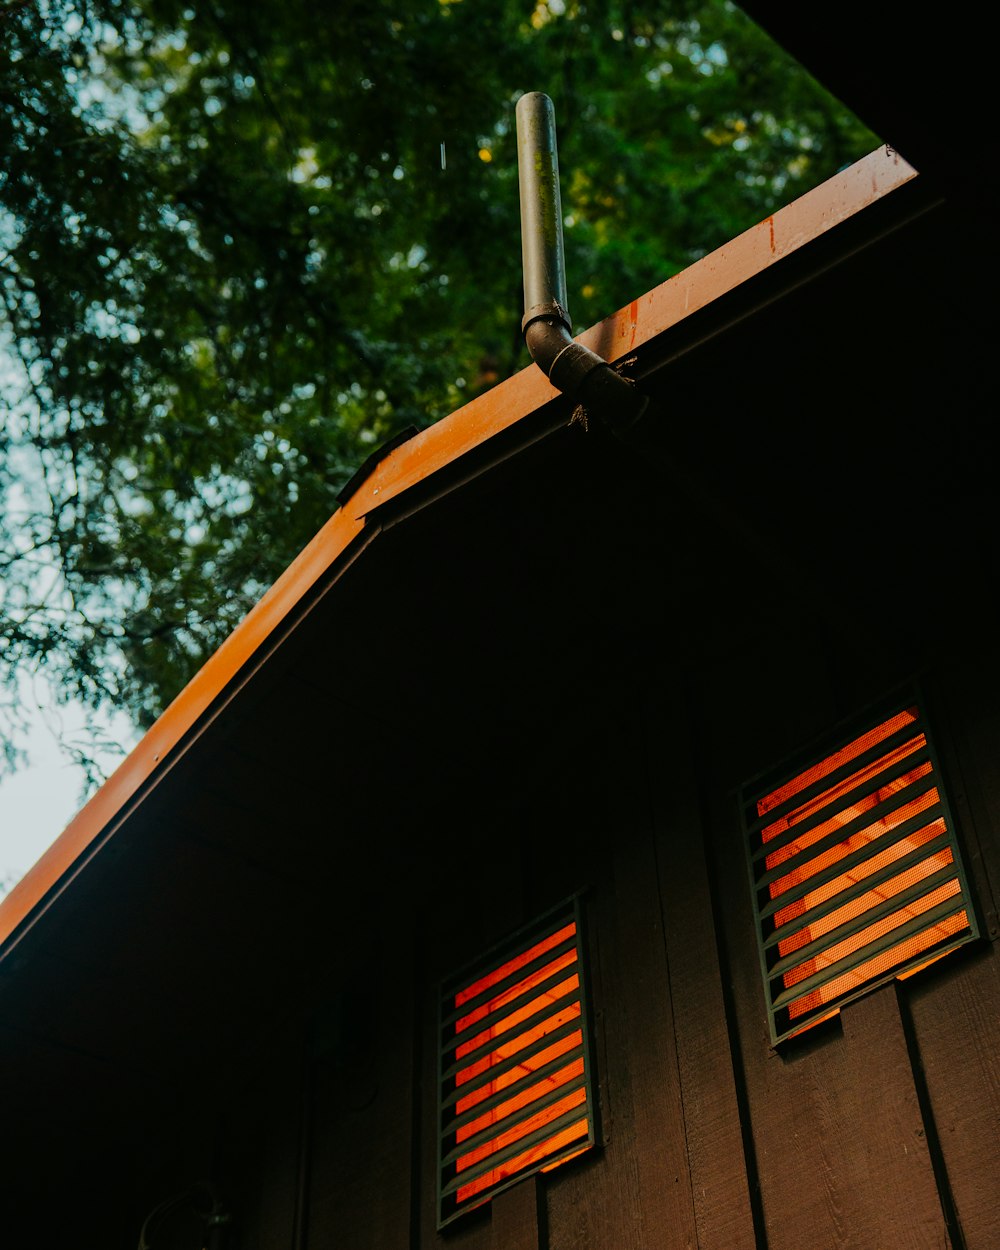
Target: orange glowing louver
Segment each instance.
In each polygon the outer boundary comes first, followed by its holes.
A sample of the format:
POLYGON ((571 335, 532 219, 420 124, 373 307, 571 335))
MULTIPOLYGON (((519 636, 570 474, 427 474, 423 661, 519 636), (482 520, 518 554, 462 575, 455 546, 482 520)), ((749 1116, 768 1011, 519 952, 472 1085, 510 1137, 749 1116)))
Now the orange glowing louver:
POLYGON ((578 908, 573 903, 511 939, 474 968, 447 981, 441 997, 439 1211, 440 1226, 527 1175, 556 1167, 595 1143, 578 908))
POLYGON ((939 773, 920 707, 914 698, 783 782, 743 792, 742 802, 762 964, 768 1000, 772 1039, 777 1042, 835 1013, 843 1004, 888 979, 909 974, 979 934, 939 773))

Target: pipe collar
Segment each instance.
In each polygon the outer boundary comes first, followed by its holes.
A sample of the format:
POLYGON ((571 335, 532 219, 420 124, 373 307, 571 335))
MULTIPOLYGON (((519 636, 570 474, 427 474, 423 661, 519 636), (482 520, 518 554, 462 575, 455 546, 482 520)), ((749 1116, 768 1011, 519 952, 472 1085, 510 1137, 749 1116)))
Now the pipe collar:
POLYGON ((635 386, 598 355, 573 339, 564 321, 540 313, 530 320, 526 314, 525 341, 532 358, 543 370, 554 385, 590 414, 600 417, 616 430, 627 428, 642 416, 648 405, 648 398, 640 393, 635 386))

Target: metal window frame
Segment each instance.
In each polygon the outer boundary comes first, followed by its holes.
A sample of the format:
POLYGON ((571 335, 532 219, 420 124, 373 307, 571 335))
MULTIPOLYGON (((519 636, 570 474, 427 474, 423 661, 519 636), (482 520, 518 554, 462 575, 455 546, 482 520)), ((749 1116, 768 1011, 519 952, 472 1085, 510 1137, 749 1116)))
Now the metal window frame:
MULTIPOLYGON (((498 1194, 543 1170, 547 1170, 568 1158, 592 1149, 599 1140, 598 1104, 595 1096, 593 1032, 589 986, 584 900, 584 890, 555 905, 440 980, 437 993, 436 1207, 438 1231, 489 1202, 498 1194), (570 940, 576 948, 579 988, 572 1001, 580 1001, 580 1017, 544 1039, 536 1049, 543 1049, 564 1033, 581 1030, 580 1046, 557 1059, 560 1066, 578 1057, 583 1061, 583 1077, 574 1088, 584 1088, 584 1103, 565 1115, 568 1124, 586 1115, 588 1126, 587 1133, 461 1203, 457 1199, 452 1169, 456 1153, 454 1134, 457 1118, 448 1110, 454 1094, 454 1064, 448 1060, 449 1048, 446 1031, 455 1018, 454 995, 462 988, 531 947, 572 920, 575 924, 575 936, 570 940)), ((529 1145, 536 1134, 530 1134, 507 1149, 512 1157, 529 1145)), ((539 1140, 559 1129, 560 1119, 536 1132, 539 1140)))
MULTIPOLYGON (((846 1004, 981 937, 981 919, 965 865, 965 859, 924 696, 917 682, 911 682, 861 710, 779 764, 741 785, 737 795, 754 920, 755 935, 772 1046, 799 1036, 840 1011, 846 1004), (908 734, 923 732, 927 746, 906 763, 908 768, 919 759, 931 764, 929 779, 940 795, 934 810, 942 819, 946 830, 938 839, 865 879, 869 889, 946 846, 951 850, 954 867, 943 879, 957 878, 960 890, 953 900, 881 935, 836 964, 786 990, 779 989, 782 973, 794 965, 791 956, 781 960, 770 916, 781 906, 775 901, 762 902, 762 894, 779 869, 766 871, 766 859, 754 837, 768 821, 756 814, 757 801, 909 707, 917 708, 917 719, 908 734), (812 988, 819 987, 891 949, 907 936, 908 929, 916 933, 933 923, 937 911, 949 916, 964 909, 968 924, 959 932, 887 969, 792 1021, 787 1011, 790 1004, 812 988)), ((870 909, 856 919, 858 931, 904 904, 908 896, 905 890, 887 905, 870 909)), ((841 940, 846 935, 837 929, 793 953, 796 963, 841 940)), ((908 821, 885 837, 886 847, 906 837, 908 821)), ((832 878, 843 873, 845 860, 836 862, 824 874, 832 878)), ((843 897, 836 895, 824 905, 827 913, 843 904, 843 897)), ((809 788, 820 792, 830 786, 829 777, 809 788)), ((928 812, 911 821, 915 828, 927 823, 928 812)), ((871 750, 873 757, 886 752, 886 741, 871 750)), ((856 771, 859 760, 853 760, 843 771, 856 771)), ((858 860, 871 856, 867 847, 858 860)), ((928 891, 914 889, 914 898, 928 891)), ((925 888, 933 879, 929 878, 919 884, 925 888)))

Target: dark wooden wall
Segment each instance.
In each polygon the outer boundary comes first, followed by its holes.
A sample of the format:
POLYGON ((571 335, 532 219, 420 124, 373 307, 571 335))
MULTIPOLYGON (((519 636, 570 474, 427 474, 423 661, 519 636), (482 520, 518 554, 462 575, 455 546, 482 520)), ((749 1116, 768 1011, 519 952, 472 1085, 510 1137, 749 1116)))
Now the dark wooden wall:
MULTIPOLYGON (((404 837, 417 848, 434 833, 454 848, 411 890, 383 895, 372 880, 345 879, 340 893, 316 882, 315 914, 303 928, 320 993, 303 1002, 261 983, 259 1020, 231 1063, 214 1063, 183 1095, 121 1094, 125 1108, 114 1116, 81 1075, 73 1100, 46 1110, 8 1148, 8 1230, 22 1238, 43 1231, 82 1250, 135 1249, 142 1219, 159 1201, 210 1177, 234 1213, 228 1250, 909 1250, 995 1250, 1000 1244, 1000 990, 997 909, 1000 892, 1000 661, 990 646, 949 649, 920 675, 985 935, 906 981, 885 985, 849 1005, 837 1019, 776 1050, 769 1042, 736 800, 738 786, 909 674, 910 657, 823 636, 813 624, 765 627, 730 632, 702 666, 677 668, 646 639, 607 649, 565 711, 566 738, 525 730, 488 780, 489 800, 476 805, 447 767, 420 797, 404 837), (552 1173, 523 1181, 439 1234, 434 1217, 436 995, 438 979, 558 901, 584 890, 600 1122, 600 1146, 552 1173), (543 765, 515 771, 523 745, 548 751, 543 765), (355 913, 349 941, 337 917, 349 884, 355 913), (63 1201, 43 1206, 52 1185, 63 1201)), ((289 943, 273 952, 272 979, 296 967, 306 950, 289 943)), ((178 1234, 152 1246, 193 1250, 178 1234)), ((287 918, 273 929, 272 944, 288 938, 287 918)), ((304 790, 302 819, 314 802, 304 790)))
MULTIPOLYGON (((76 1250, 134 1250, 143 1217, 160 1201, 210 1177, 234 1213, 229 1250, 991 1250, 1000 1248, 1000 663, 993 634, 994 461, 981 454, 977 371, 961 363, 943 380, 934 418, 912 436, 926 386, 921 370, 885 371, 870 404, 855 404, 856 375, 828 363, 844 319, 817 327, 818 302, 777 329, 757 317, 727 341, 725 366, 683 357, 671 369, 668 411, 697 413, 698 420, 656 422, 657 441, 628 453, 575 424, 388 529, 290 632, 289 659, 277 651, 149 796, 25 946, 32 963, 4 969, 1 1055, 12 1074, 13 1131, 5 1139, 3 1230, 13 1244, 72 1244, 76 1250), (735 793, 742 783, 914 674, 922 683, 985 934, 917 975, 866 994, 828 1024, 776 1050, 769 1041, 735 793), (553 1172, 521 1183, 438 1234, 435 1218, 435 998, 438 980, 550 906, 585 889, 601 1140, 597 1149, 553 1172), (767 394, 768 424, 745 419, 747 385, 782 344, 782 385, 767 394), (862 463, 879 467, 871 507, 842 507, 862 463), (799 466, 803 395, 821 437, 799 466), (956 449, 969 443, 949 494, 936 472, 956 449), (920 531, 901 523, 884 499, 921 513, 920 531), (941 411, 975 415, 971 436, 957 421, 934 422, 941 411), (730 388, 705 406, 706 377, 730 388), (829 462, 829 491, 818 491, 816 474, 829 462)), ((885 308, 851 303, 857 341, 880 343, 885 308)), ((907 282, 921 287, 928 265, 906 267, 907 282)), ((951 359, 926 343, 913 359, 951 359)))
POLYGON ((226 1145, 233 1201, 243 1213, 245 1250, 445 1250, 650 1250, 655 1247, 713 1250, 919 1250, 994 1250, 1000 1243, 1000 972, 995 941, 1000 794, 1000 670, 982 656, 924 676, 934 727, 987 935, 908 980, 880 987, 847 1007, 837 1019, 777 1051, 769 1043, 735 798, 739 783, 827 726, 864 692, 871 675, 859 669, 852 690, 792 661, 814 653, 812 638, 782 638, 782 659, 733 651, 710 675, 636 669, 623 661, 596 700, 602 725, 586 755, 555 759, 549 783, 478 830, 486 838, 505 833, 509 850, 470 905, 420 911, 385 934, 377 993, 351 1008, 365 1019, 357 1038, 261 1069, 261 1091, 247 1094, 244 1122, 226 1145), (526 1180, 440 1234, 434 1216, 434 1022, 436 977, 561 898, 585 887, 601 1125, 600 1148, 551 1174, 526 1180), (292 1161, 305 1161, 307 1190, 299 1190, 292 1161))
MULTIPOLYGON (((165 1043, 149 1053, 164 1065, 177 1047, 167 1025, 204 959, 207 995, 227 1005, 215 1025, 224 1039, 197 1073, 198 1027, 178 1032, 193 1079, 180 1087, 119 1069, 98 1092, 86 1056, 76 1054, 58 1106, 26 1109, 4 1155, 10 1244, 72 1243, 76 1250, 135 1250, 142 1220, 158 1202, 210 1177, 234 1214, 227 1250, 993 1250, 1000 1246, 1000 1003, 997 902, 1000 897, 1000 659, 987 636, 940 648, 919 672, 985 935, 911 978, 867 993, 830 1022, 775 1050, 769 1041, 736 798, 739 785, 914 673, 914 655, 885 629, 836 628, 820 613, 724 622, 725 603, 702 605, 702 621, 721 620, 696 651, 658 646, 678 605, 668 601, 639 625, 615 610, 599 623, 600 646, 574 626, 590 609, 561 586, 550 594, 567 616, 544 638, 534 702, 520 689, 505 704, 499 676, 483 698, 473 742, 462 742, 462 712, 484 693, 466 682, 475 665, 456 662, 455 690, 440 687, 436 727, 456 725, 456 738, 415 746, 413 771, 398 768, 399 738, 391 740, 395 798, 366 783, 353 806, 322 800, 329 770, 323 735, 304 734, 293 761, 224 740, 204 752, 209 779, 244 768, 246 804, 235 814, 213 809, 212 844, 181 837, 185 855, 218 856, 224 840, 246 857, 207 875, 203 862, 177 879, 177 898, 206 897, 204 933, 192 909, 182 968, 170 962, 171 933, 155 986, 165 1043), (577 890, 584 892, 600 1124, 599 1147, 551 1173, 521 1182, 439 1233, 435 1222, 435 1029, 437 980, 577 890), (296 880, 266 877, 244 895, 236 889, 260 852, 306 865, 296 880), (226 923, 241 925, 236 961, 207 902, 227 888, 226 923), (299 787, 268 800, 252 778, 295 773, 299 787), (235 1036, 230 997, 247 1034, 235 1036)), ((148 877, 149 895, 128 898, 128 915, 148 925, 150 901, 169 886, 156 822, 123 853, 118 894, 148 877)), ((129 942, 110 923, 99 976, 64 968, 61 987, 100 1014, 114 998, 113 958, 130 962, 129 942)), ((493 563, 483 578, 497 587, 476 609, 487 623, 513 595, 493 563)), ((406 669, 418 712, 443 669, 432 664, 406 669)), ((175 783, 200 813, 212 792, 197 770, 175 783)), ((475 647, 490 647, 482 620, 462 622, 475 647)), ((153 1250, 197 1250, 178 1233, 153 1250)), ((400 704, 400 675, 389 666, 386 680, 400 704)), ((289 684, 264 693, 287 707, 289 684)), ((156 1020, 148 1003, 135 1003, 135 1019, 156 1020)), ((375 751, 364 760, 377 780, 375 751)))

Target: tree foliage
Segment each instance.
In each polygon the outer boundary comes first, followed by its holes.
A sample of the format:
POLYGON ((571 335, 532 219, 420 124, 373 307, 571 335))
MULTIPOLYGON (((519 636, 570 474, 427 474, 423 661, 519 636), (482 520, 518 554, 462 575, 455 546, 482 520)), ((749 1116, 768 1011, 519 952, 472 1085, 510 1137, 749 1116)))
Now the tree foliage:
POLYGON ((733 5, 717 0, 608 0, 341 0, 309 5, 266 0, 10 0, 0 11, 0 276, 3 337, 0 556, 4 564, 0 680, 16 722, 15 677, 26 670, 46 672, 62 698, 125 709, 147 726, 337 506, 336 492, 371 450, 408 426, 423 427, 529 362, 520 340, 521 282, 514 106, 523 91, 544 90, 556 104, 571 309, 578 330, 625 304, 876 146, 876 138, 775 48, 733 5))

